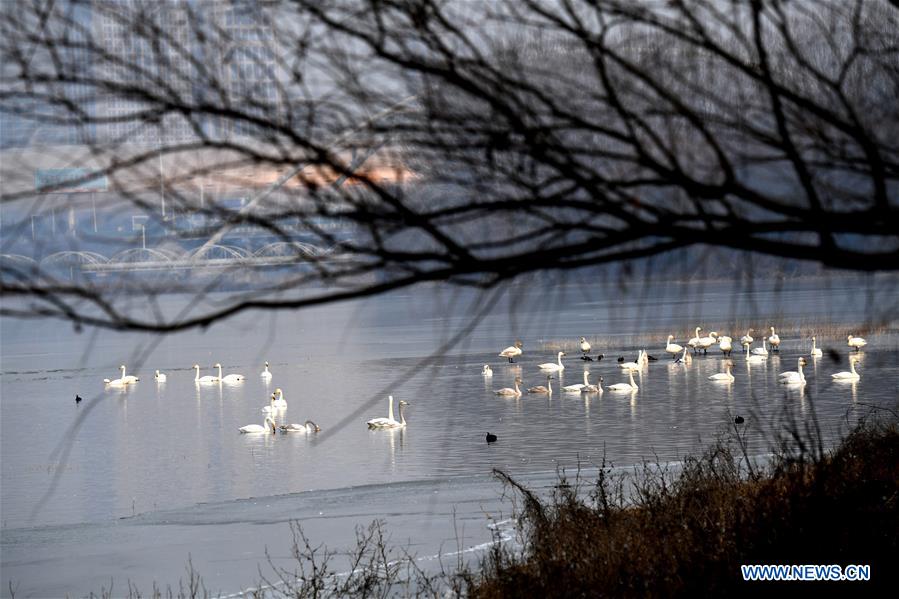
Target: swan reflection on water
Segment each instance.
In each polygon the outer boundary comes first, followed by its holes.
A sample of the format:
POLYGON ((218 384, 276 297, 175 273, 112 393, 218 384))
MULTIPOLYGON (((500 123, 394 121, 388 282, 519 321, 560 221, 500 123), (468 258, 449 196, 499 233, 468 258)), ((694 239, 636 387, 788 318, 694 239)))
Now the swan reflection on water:
POLYGON ((834 379, 834 382, 839 388, 850 387, 850 396, 852 404, 857 404, 858 399, 857 394, 859 379, 857 378, 848 378, 844 379, 834 379))

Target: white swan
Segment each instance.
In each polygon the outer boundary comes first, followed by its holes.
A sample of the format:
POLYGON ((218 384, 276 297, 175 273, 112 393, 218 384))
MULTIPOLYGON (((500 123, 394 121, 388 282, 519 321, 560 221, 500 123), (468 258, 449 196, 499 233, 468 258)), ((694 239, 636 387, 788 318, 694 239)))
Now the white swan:
POLYGON ((506 396, 511 396, 520 397, 522 393, 519 388, 519 384, 523 381, 520 378, 516 377, 514 381, 514 388, 504 388, 494 391, 495 395, 506 396))
POLYGON ((265 379, 271 379, 272 375, 272 374, 269 369, 269 362, 266 361, 264 364, 264 369, 260 374, 261 377, 265 379))
POLYGON ((727 336, 720 336, 718 340, 719 347, 724 355, 730 356, 732 349, 732 338, 727 336))
POLYGON ((845 371, 839 372, 831 375, 833 379, 837 380, 848 381, 859 380, 860 376, 855 369, 855 364, 856 360, 850 358, 850 372, 845 371))
POLYGON ((376 426, 380 422, 395 422, 393 404, 393 399, 392 395, 388 395, 388 416, 385 418, 376 418, 368 421, 367 424, 370 428, 373 426, 373 422, 376 426))
POLYGON ((601 375, 598 379, 597 385, 589 384, 582 388, 582 392, 587 393, 603 393, 603 388, 602 386, 603 378, 601 375))
POLYGON ((630 391, 638 389, 633 377, 633 370, 629 368, 628 372, 629 378, 629 383, 617 383, 609 386, 608 389, 614 391, 630 391))
POLYGON ((123 386, 128 384, 124 378, 125 368, 124 364, 119 367, 122 374, 120 378, 116 379, 112 379, 104 378, 103 381, 106 385, 117 386, 123 386))
POLYGON ((254 424, 243 426, 238 429, 240 433, 276 433, 275 422, 270 416, 266 416, 263 425, 254 424))
POLYGON ((399 403, 400 422, 393 418, 393 400, 392 396, 389 396, 389 409, 387 418, 377 418, 367 421, 367 426, 371 429, 398 428, 407 426, 404 416, 404 408, 409 404, 402 400, 399 403))
POLYGON ((508 358, 510 363, 514 362, 513 358, 520 356, 522 354, 522 350, 523 344, 520 340, 516 340, 514 345, 508 347, 502 350, 498 355, 502 357, 508 358))
POLYGON ((274 399, 273 403, 274 407, 279 408, 287 408, 287 403, 283 396, 283 392, 281 388, 276 388, 276 389, 273 395, 274 399))
POLYGON ((564 366, 561 362, 561 357, 566 353, 559 351, 557 357, 557 363, 544 363, 537 365, 541 370, 554 371, 559 371, 564 370, 564 366))
POLYGON ((155 372, 155 377, 154 377, 156 381, 162 383, 167 381, 167 375, 163 373, 162 373, 157 369, 155 372))
POLYGON ((810 353, 810 357, 822 357, 823 353, 821 349, 816 347, 816 338, 814 335, 812 338, 812 349, 810 353))
POLYGON ((277 411, 279 412, 287 408, 286 401, 281 398, 276 401, 276 396, 273 392, 270 397, 270 405, 262 408, 262 412, 271 414, 277 411))
POLYGON ((853 348, 858 352, 863 346, 867 345, 867 341, 863 338, 859 337, 854 337, 851 333, 847 338, 847 345, 852 348, 853 348))
POLYGON ((130 384, 138 382, 139 378, 135 376, 130 375, 126 376, 126 369, 124 364, 120 366, 122 373, 122 378, 125 384, 130 384))
POLYGON ((562 391, 569 392, 580 392, 590 385, 588 379, 589 371, 585 370, 583 380, 585 381, 581 384, 575 384, 564 386, 562 387, 562 391))
POLYGON ((688 354, 688 348, 684 347, 683 350, 683 355, 675 360, 675 363, 681 363, 685 365, 692 363, 692 356, 688 354))
POLYGON ((243 382, 245 378, 243 374, 229 374, 222 377, 222 368, 221 364, 217 363, 213 366, 218 369, 218 378, 224 383, 234 383, 243 382))
POLYGON ((650 360, 648 354, 645 349, 642 349, 637 361, 640 365, 644 367, 648 366, 650 360))
POLYGON ((781 342, 780 337, 776 334, 774 326, 770 327, 771 335, 768 336, 768 342, 771 346, 772 351, 779 352, 779 346, 781 342))
POLYGON ((768 351, 766 345, 767 337, 763 337, 763 344, 762 348, 754 348, 751 350, 751 354, 757 356, 768 356, 768 351))
POLYGON ((121 376, 117 379, 103 379, 103 381, 106 385, 117 386, 123 386, 134 383, 138 382, 139 378, 135 376, 126 376, 126 365, 120 365, 121 376))
POLYGON ((779 374, 779 379, 782 384, 805 384, 806 382, 802 367, 807 364, 807 363, 804 357, 799 357, 797 364, 797 371, 787 371, 779 374))
POLYGON ((312 421, 307 419, 304 424, 291 423, 291 424, 278 426, 282 432, 295 432, 308 434, 320 432, 321 428, 312 421))
POLYGON ((585 357, 590 351, 591 347, 590 343, 586 341, 585 337, 582 336, 580 339, 579 347, 585 357))
POLYGON ((702 329, 699 327, 695 327, 695 336, 687 341, 687 345, 693 349, 694 353, 696 352, 697 346, 700 340, 699 334, 702 329))
POLYGON ((638 356, 636 360, 632 362, 622 362, 618 364, 619 368, 627 370, 640 370, 644 362, 644 353, 642 349, 638 354, 638 356))
POLYGON ((702 349, 704 354, 706 354, 709 347, 713 346, 717 341, 717 333, 713 332, 710 332, 709 336, 701 337, 698 341, 696 345, 696 349, 702 349))
POLYGON ((485 377, 491 377, 493 376, 493 372, 491 368, 488 364, 483 365, 482 374, 485 377))
POLYGON ((733 382, 735 379, 731 373, 732 367, 732 363, 729 359, 725 363, 725 373, 717 373, 712 375, 707 378, 710 380, 720 382, 733 382))
POLYGON ((753 348, 751 355, 750 352, 750 345, 744 345, 747 362, 747 366, 749 364, 757 364, 762 363, 766 361, 768 357, 767 352, 764 354, 757 354, 753 353, 759 348, 753 348))
POLYGON ((196 371, 195 378, 195 383, 210 384, 215 383, 219 383, 220 381, 219 377, 209 375, 201 377, 199 376, 200 368, 196 363, 193 367, 196 371))
POLYGON ((552 375, 547 375, 547 386, 542 386, 542 385, 529 388, 527 390, 528 393, 541 394, 547 394, 552 395, 552 390, 551 383, 552 375))
POLYGON ((749 328, 744 336, 741 337, 740 341, 742 346, 745 347, 751 346, 754 340, 751 334, 755 329, 749 328))
POLYGON ((669 335, 667 339, 667 343, 665 349, 667 353, 671 354, 672 359, 676 358, 679 353, 684 350, 684 347, 678 344, 672 342, 674 335, 669 335))

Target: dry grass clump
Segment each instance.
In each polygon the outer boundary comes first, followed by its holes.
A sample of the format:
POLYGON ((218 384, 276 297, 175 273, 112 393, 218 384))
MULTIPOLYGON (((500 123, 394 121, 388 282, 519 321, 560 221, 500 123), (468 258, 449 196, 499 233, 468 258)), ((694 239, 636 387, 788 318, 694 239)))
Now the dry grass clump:
POLYGON ((830 454, 819 453, 814 442, 802 444, 802 450, 781 453, 764 472, 749 472, 730 444, 720 442, 700 457, 688 459, 679 475, 648 465, 627 483, 604 467, 598 480, 586 498, 577 485, 560 484, 551 501, 545 503, 504 474, 499 475, 524 495, 523 524, 527 542, 527 554, 518 557, 497 547, 488 559, 481 579, 467 592, 470 597, 618 597, 721 596, 778 592, 883 594, 894 584, 899 547, 899 434, 895 421, 888 423, 860 425, 830 454), (870 564, 872 580, 868 582, 816 583, 774 583, 742 582, 740 564, 870 564))
MULTIPOLYGON (((899 415, 889 409, 889 420, 869 420, 858 425, 834 450, 824 451, 816 423, 788 422, 786 433, 774 440, 777 455, 763 467, 749 460, 741 424, 734 424, 734 436, 720 440, 702 455, 686 459, 678 469, 647 463, 633 473, 621 474, 603 465, 595 482, 588 485, 579 477, 570 484, 563 474, 550 499, 545 501, 504 473, 495 473, 524 499, 519 515, 525 550, 522 554, 497 541, 476 572, 461 561, 436 573, 423 572, 413 555, 389 546, 379 522, 357 532, 357 546, 345 554, 312 545, 298 524, 293 522, 293 566, 287 569, 269 561, 272 574, 244 593, 248 597, 316 598, 321 597, 578 597, 685 597, 804 594, 886 596, 896 587, 899 546, 899 415), (743 582, 740 564, 772 564, 871 565, 870 582, 743 582)), ((188 578, 175 589, 154 586, 146 596, 129 583, 127 597, 197 599, 210 596, 198 574, 188 565, 188 578)), ((91 597, 112 597, 112 586, 91 597)))

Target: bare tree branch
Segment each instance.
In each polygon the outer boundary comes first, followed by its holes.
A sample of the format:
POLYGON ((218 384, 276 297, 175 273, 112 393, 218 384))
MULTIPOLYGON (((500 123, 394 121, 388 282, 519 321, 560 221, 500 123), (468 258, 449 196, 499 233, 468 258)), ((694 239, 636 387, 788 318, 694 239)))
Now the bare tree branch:
POLYGON ((895 2, 754 0, 750 3, 601 1, 461 3, 382 0, 122 4, 105 0, 70 0, 5 8, 0 32, 3 183, 0 289, 8 298, 0 314, 63 318, 82 325, 164 332, 205 325, 247 309, 297 309, 438 280, 486 288, 535 270, 583 268, 709 246, 852 270, 899 271, 899 105, 899 12, 895 2), (122 298, 173 291, 231 291, 227 303, 190 315, 134 312, 122 298), (89 227, 75 223, 90 199, 92 219, 89 227), (69 210, 68 226, 60 224, 58 210, 69 210))

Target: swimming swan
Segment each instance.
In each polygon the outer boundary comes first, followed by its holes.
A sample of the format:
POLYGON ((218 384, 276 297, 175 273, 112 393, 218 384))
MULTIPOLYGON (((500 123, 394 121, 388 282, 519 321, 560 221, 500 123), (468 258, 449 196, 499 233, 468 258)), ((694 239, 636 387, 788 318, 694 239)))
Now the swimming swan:
POLYGON ((575 384, 564 386, 562 387, 562 391, 569 392, 580 392, 590 385, 588 379, 589 371, 585 370, 583 380, 584 380, 583 384, 575 384))
POLYGON ((520 340, 516 340, 514 345, 508 347, 504 349, 498 354, 500 357, 504 357, 508 358, 510 363, 514 363, 513 358, 520 356, 522 354, 522 350, 523 344, 520 340))
POLYGON ((263 425, 254 424, 243 426, 238 429, 240 433, 276 433, 276 426, 274 421, 270 416, 266 416, 263 425))
POLYGON ((273 392, 270 397, 270 406, 264 406, 261 411, 270 414, 281 410, 286 409, 286 401, 281 398, 279 403, 276 402, 276 396, 273 392))
POLYGON ((679 353, 685 349, 680 344, 672 343, 675 335, 669 335, 667 341, 665 349, 667 353, 671 354, 673 360, 675 359, 679 353))
POLYGON ((551 381, 552 377, 551 375, 547 375, 547 386, 537 386, 529 388, 526 392, 536 394, 547 394, 551 395, 552 393, 551 381))
POLYGON ((273 395, 274 399, 273 403, 274 407, 279 408, 287 408, 287 402, 283 397, 283 393, 281 389, 277 387, 273 395))
POLYGON ((847 338, 847 345, 852 348, 853 348, 858 352, 863 346, 867 345, 867 341, 863 338, 859 337, 855 337, 850 334, 847 338))
POLYGON ((209 375, 201 377, 199 374, 200 368, 198 364, 196 364, 192 367, 196 370, 195 379, 195 383, 210 384, 215 383, 219 383, 220 379, 217 377, 209 375))
POLYGON ((805 384, 806 380, 802 368, 807 363, 804 357, 799 357, 797 365, 797 371, 787 371, 779 374, 779 379, 782 384, 805 384))
POLYGON ((370 420, 367 424, 374 422, 385 420, 388 421, 395 421, 394 414, 393 403, 393 399, 392 395, 388 395, 388 416, 385 418, 378 418, 370 420))
POLYGON ((582 388, 582 392, 587 393, 603 393, 603 388, 602 386, 603 378, 601 375, 598 380, 596 385, 589 384, 582 388))
POLYGON ((860 376, 855 369, 855 362, 857 361, 850 358, 850 372, 845 371, 839 372, 831 375, 833 379, 837 380, 848 381, 859 380, 860 376))
POLYGON ((218 377, 222 382, 227 383, 234 383, 243 382, 245 378, 243 374, 229 374, 222 377, 222 368, 221 364, 217 363, 213 366, 218 369, 218 377))
POLYGON ((729 360, 725 362, 725 373, 717 373, 712 375, 707 378, 710 380, 720 382, 733 382, 735 377, 731 374, 732 366, 732 362, 729 360))
POLYGON ((130 375, 126 376, 125 371, 125 365, 121 365, 120 367, 122 371, 122 378, 125 384, 130 384, 138 382, 139 378, 135 376, 130 375))
MULTIPOLYGON (((644 367, 649 365, 650 358, 644 347, 637 360, 640 365, 644 367)), ((651 359, 656 360, 654 357, 651 359)))
POLYGON ((539 364, 538 367, 542 370, 555 371, 559 371, 564 370, 564 366, 561 362, 561 357, 566 353, 559 351, 557 357, 557 363, 547 363, 539 364))
POLYGON ((812 349, 810 353, 810 357, 822 357, 823 353, 821 349, 816 347, 816 338, 814 335, 812 338, 812 349))
POLYGON ((751 354, 757 356, 768 356, 768 351, 766 347, 766 342, 768 338, 763 336, 763 348, 754 348, 751 350, 751 354))
POLYGON ((123 386, 134 383, 138 382, 139 378, 135 376, 126 376, 126 365, 120 365, 121 377, 117 379, 103 379, 103 381, 106 385, 117 386, 123 386))
POLYGON ((393 400, 392 396, 389 396, 389 414, 387 418, 376 418, 368 421, 367 424, 368 428, 373 429, 385 429, 406 427, 406 422, 404 416, 404 410, 408 403, 402 400, 399 403, 400 421, 396 421, 393 417, 393 400))
POLYGON ((485 377, 491 377, 493 376, 493 372, 491 368, 488 364, 483 365, 482 374, 485 377))
POLYGON ((106 378, 102 380, 106 385, 117 386, 124 386, 130 383, 125 380, 124 374, 125 372, 125 366, 121 365, 119 368, 121 372, 122 376, 117 379, 110 379, 106 378))
POLYGON ((683 355, 675 360, 675 363, 681 363, 685 365, 692 363, 692 356, 688 354, 688 348, 684 347, 683 350, 683 355))
POLYGON ((511 396, 520 397, 522 393, 519 388, 519 384, 523 381, 520 378, 516 377, 514 381, 514 388, 504 388, 494 391, 495 395, 506 396, 511 396))
POLYGON ((642 349, 638 354, 637 359, 633 362, 621 362, 618 364, 619 368, 630 370, 639 370, 642 366, 644 362, 644 353, 642 349))
POLYGON ((633 370, 629 369, 628 371, 629 379, 629 383, 620 383, 614 384, 609 386, 608 389, 614 391, 630 391, 638 389, 633 377, 633 370))
POLYGON ((264 364, 264 369, 260 374, 261 377, 267 379, 271 379, 272 375, 272 374, 269 369, 269 363, 266 361, 264 364))
POLYGON ((321 428, 312 421, 307 419, 303 425, 294 423, 279 426, 279 429, 283 432, 295 432, 308 434, 320 432, 321 428))
POLYGON ((155 372, 155 377, 154 377, 156 381, 162 383, 167 381, 167 375, 163 373, 162 373, 157 369, 155 372))

